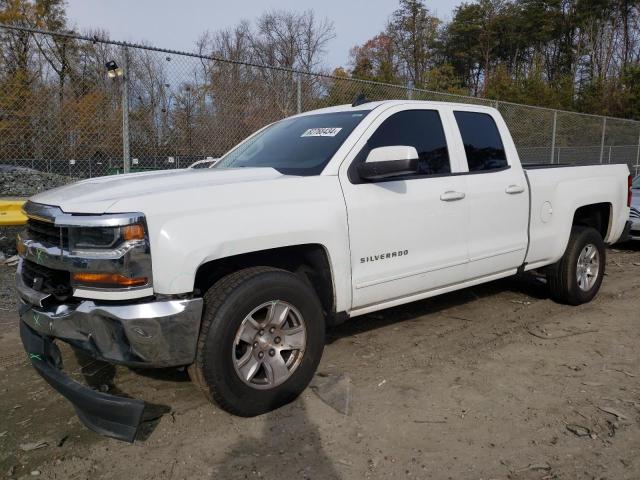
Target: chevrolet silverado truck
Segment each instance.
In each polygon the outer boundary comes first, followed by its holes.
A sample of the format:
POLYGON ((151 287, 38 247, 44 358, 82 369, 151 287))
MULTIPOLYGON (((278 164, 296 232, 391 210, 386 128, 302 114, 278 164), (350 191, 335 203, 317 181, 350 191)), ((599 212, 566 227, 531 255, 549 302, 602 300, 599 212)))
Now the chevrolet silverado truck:
POLYGON ((591 301, 600 288, 605 269, 605 244, 614 243, 628 230, 630 181, 627 165, 569 166, 522 166, 508 127, 496 109, 462 104, 400 101, 362 102, 308 112, 267 125, 228 152, 211 168, 148 172, 85 180, 33 196, 23 207, 29 223, 18 239, 20 262, 16 277, 22 342, 35 370, 74 406, 79 417, 91 430, 133 442, 144 412, 144 401, 96 391, 65 375, 57 340, 102 361, 139 368, 187 367, 193 382, 223 409, 242 417, 265 413, 295 399, 307 387, 321 359, 327 327, 361 315, 532 270, 545 274, 552 298, 571 306, 591 301))

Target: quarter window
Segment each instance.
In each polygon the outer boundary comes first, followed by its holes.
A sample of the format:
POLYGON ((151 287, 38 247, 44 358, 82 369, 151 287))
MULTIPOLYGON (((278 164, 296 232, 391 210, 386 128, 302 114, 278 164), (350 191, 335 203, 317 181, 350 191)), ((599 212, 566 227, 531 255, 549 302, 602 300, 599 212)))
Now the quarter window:
POLYGON ((414 146, 419 155, 418 170, 417 175, 447 174, 451 172, 446 140, 439 113, 433 110, 408 110, 394 114, 383 122, 369 139, 365 147, 359 156, 363 161, 371 150, 378 147, 395 146, 414 146))
POLYGON ((499 131, 493 119, 490 115, 482 113, 458 111, 454 113, 463 142, 465 150, 469 172, 492 170, 504 168, 508 166, 505 151, 499 131))

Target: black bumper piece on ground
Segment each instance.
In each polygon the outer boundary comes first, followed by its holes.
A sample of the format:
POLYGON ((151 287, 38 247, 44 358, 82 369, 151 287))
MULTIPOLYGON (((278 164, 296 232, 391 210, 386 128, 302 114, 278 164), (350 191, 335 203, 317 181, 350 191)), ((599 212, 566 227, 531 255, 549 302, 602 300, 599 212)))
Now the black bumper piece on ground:
POLYGON ((21 338, 29 359, 36 370, 53 388, 70 401, 81 421, 90 429, 100 434, 133 443, 142 419, 145 403, 141 400, 115 396, 96 391, 71 379, 58 368, 60 361, 59 351, 50 338, 41 336, 21 321, 20 326, 21 338))

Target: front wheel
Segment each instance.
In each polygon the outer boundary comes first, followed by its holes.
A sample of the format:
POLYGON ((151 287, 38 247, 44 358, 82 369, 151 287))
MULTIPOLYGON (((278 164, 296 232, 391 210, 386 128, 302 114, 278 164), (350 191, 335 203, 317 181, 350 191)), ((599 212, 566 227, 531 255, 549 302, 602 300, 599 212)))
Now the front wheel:
POLYGON ((600 233, 592 227, 573 226, 566 251, 560 261, 551 267, 547 277, 551 295, 557 301, 572 305, 579 305, 591 301, 599 291, 605 272, 606 251, 604 242, 600 233))
POLYGON ((192 380, 213 400, 230 413, 242 416, 253 416, 268 412, 295 399, 308 385, 319 363, 324 348, 324 319, 320 302, 314 290, 298 276, 288 271, 267 267, 253 267, 234 272, 215 283, 204 295, 205 306, 195 362, 189 369, 192 380))

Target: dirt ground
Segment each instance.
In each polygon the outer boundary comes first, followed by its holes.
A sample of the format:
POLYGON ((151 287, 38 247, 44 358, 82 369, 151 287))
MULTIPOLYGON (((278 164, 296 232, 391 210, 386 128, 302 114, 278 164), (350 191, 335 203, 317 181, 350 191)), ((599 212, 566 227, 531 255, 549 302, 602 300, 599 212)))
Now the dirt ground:
POLYGON ((13 271, 3 266, 0 274, 0 478, 104 479, 109 478, 162 479, 202 478, 293 479, 429 478, 442 479, 639 479, 640 471, 640 246, 627 245, 609 251, 607 273, 601 293, 592 303, 579 307, 560 306, 547 298, 544 283, 532 276, 508 279, 359 318, 330 331, 318 377, 297 401, 270 414, 250 419, 234 418, 207 402, 181 371, 137 372, 78 360, 65 348, 65 369, 103 390, 119 391, 150 402, 159 418, 146 423, 143 434, 133 445, 97 436, 80 425, 69 403, 47 386, 27 363, 19 341, 11 287, 13 271))

